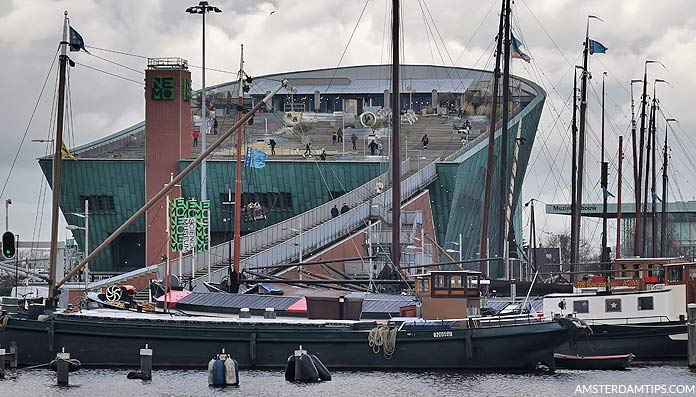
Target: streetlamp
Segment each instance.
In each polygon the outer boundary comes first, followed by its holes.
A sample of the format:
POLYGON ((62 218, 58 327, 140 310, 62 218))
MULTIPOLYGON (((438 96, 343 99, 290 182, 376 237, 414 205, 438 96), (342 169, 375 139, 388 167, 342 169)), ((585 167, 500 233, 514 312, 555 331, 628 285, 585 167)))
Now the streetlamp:
MULTIPOLYGON (((210 6, 207 1, 202 1, 196 6, 187 7, 186 12, 192 14, 202 14, 202 65, 201 116, 201 129, 202 133, 201 152, 205 151, 206 147, 207 123, 207 112, 205 91, 206 87, 205 80, 205 17, 208 12, 222 13, 222 12, 218 7, 210 6)), ((204 159, 201 165, 201 201, 205 201, 207 198, 206 185, 206 161, 204 159)))
MULTIPOLYGON (((72 213, 68 215, 74 215, 84 219, 84 227, 80 227, 75 225, 69 225, 65 228, 72 231, 77 230, 84 230, 85 234, 85 238, 84 251, 85 259, 89 254, 89 201, 85 199, 84 208, 84 213, 72 213)), ((89 264, 87 263, 84 268, 85 287, 85 291, 89 290, 88 289, 89 283, 89 264)))
POLYGON ((453 253, 458 253, 459 260, 461 263, 462 259, 462 235, 460 232, 459 237, 459 241, 457 242, 451 241, 447 243, 449 243, 454 245, 458 247, 458 249, 457 250, 451 249, 446 249, 446 252, 453 253))

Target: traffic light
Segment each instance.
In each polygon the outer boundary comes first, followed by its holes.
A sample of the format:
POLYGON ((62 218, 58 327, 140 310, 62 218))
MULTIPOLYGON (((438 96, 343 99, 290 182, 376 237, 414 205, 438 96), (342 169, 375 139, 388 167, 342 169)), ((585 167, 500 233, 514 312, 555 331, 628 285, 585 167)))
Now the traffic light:
POLYGON ((15 236, 12 232, 8 231, 3 234, 2 241, 3 256, 7 259, 11 259, 15 256, 16 252, 16 245, 15 236))

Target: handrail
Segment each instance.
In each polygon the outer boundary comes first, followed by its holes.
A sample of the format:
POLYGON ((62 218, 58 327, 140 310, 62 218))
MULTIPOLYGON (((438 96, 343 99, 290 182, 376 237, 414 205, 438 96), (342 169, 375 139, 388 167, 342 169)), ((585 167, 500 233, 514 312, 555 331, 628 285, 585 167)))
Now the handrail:
MULTIPOLYGON (((368 199, 348 212, 303 232, 302 237, 302 252, 311 252, 328 245, 338 239, 345 236, 350 232, 363 226, 370 215, 370 209, 374 202, 381 202, 387 208, 391 208, 391 187, 375 197, 368 199)), ((259 268, 270 266, 298 258, 299 254, 299 235, 250 256, 242 261, 242 268, 250 267, 259 268)), ((401 181, 401 203, 406 200, 433 181, 436 177, 436 163, 439 158, 409 177, 401 181)), ((218 282, 227 274, 227 268, 222 268, 212 272, 211 281, 218 282)), ((207 277, 207 274, 198 273, 200 278, 207 277)))
MULTIPOLYGON (((334 205, 340 206, 343 202, 354 208, 377 193, 377 183, 381 181, 384 185, 388 180, 388 172, 380 175, 339 197, 305 212, 279 222, 263 229, 242 236, 240 240, 240 254, 243 255, 262 250, 277 242, 285 241, 299 235, 300 218, 302 221, 303 236, 305 230, 326 222, 331 218, 331 210, 334 205)), ((224 262, 229 260, 229 242, 224 242, 210 248, 210 255, 216 260, 211 260, 211 264, 224 262)), ((205 253, 197 253, 195 260, 195 274, 207 273, 207 265, 205 253)), ((187 275, 191 274, 193 258, 190 254, 183 256, 181 273, 187 275)), ((401 165, 401 172, 402 176, 411 170, 410 159, 406 159, 401 165)), ((171 262, 171 268, 178 270, 179 258, 173 258, 171 262)), ((163 262, 160 266, 164 266, 163 262)))

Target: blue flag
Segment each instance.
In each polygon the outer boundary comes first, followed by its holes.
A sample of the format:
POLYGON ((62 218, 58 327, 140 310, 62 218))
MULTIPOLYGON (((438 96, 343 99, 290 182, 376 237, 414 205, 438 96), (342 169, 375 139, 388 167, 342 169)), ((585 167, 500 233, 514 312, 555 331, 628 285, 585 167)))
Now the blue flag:
POLYGON ((589 52, 590 54, 599 53, 605 53, 609 49, 599 42, 591 39, 589 39, 589 52))
POLYGON ((529 63, 531 59, 528 55, 520 50, 522 43, 511 33, 511 58, 517 59, 521 59, 529 63))
POLYGON ((70 51, 80 51, 81 49, 88 53, 90 53, 86 50, 85 46, 84 41, 82 37, 74 28, 70 27, 70 40, 69 38, 70 44, 70 51))
POLYGON ((616 197, 613 194, 606 189, 603 189, 603 194, 605 198, 612 197, 616 197))
POLYGON ((662 202, 662 199, 658 196, 656 192, 652 192, 652 199, 653 201, 657 201, 662 202))
POLYGON ((266 159, 268 155, 263 151, 251 148, 247 148, 245 163, 245 167, 258 168, 264 168, 266 159))

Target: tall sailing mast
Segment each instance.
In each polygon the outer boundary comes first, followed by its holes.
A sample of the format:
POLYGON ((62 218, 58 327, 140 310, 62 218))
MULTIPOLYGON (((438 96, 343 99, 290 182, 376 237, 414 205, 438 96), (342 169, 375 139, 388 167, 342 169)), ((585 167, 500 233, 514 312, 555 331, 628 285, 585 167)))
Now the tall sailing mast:
POLYGON ((504 259, 503 263, 504 267, 503 273, 510 278, 509 260, 506 256, 508 251, 507 247, 509 243, 507 233, 508 228, 506 215, 508 208, 508 190, 509 184, 507 179, 508 171, 507 157, 508 151, 508 132, 509 112, 510 90, 510 62, 511 58, 510 31, 511 0, 505 0, 505 27, 503 35, 503 95, 501 127, 500 160, 500 189, 499 193, 501 209, 500 213, 499 246, 499 250, 500 256, 504 259))
MULTIPOLYGON (((400 201, 401 197, 400 180, 400 151, 399 147, 400 131, 400 81, 399 74, 400 70, 399 66, 400 56, 399 54, 400 0, 392 0, 392 93, 391 97, 392 119, 391 161, 392 177, 392 226, 391 259, 395 269, 400 269, 400 201)), ((421 240, 421 244, 425 243, 421 240)))
POLYGON ((637 147, 638 145, 636 132, 637 128, 637 125, 635 117, 634 105, 633 86, 634 83, 642 83, 644 80, 636 79, 632 79, 630 83, 631 101, 631 134, 632 146, 633 164, 634 186, 634 197, 635 207, 634 226, 635 224, 634 233, 634 255, 638 255, 639 237, 638 228, 639 230, 640 199, 638 186, 640 185, 640 178, 638 172, 639 166, 638 160, 638 151, 637 147))
POLYGON ((61 188, 62 170, 62 156, 64 113, 66 78, 66 67, 68 59, 69 29, 68 12, 65 10, 64 15, 63 36, 60 45, 58 94, 56 134, 54 144, 54 149, 52 187, 52 202, 51 233, 49 265, 49 280, 48 303, 52 304, 56 295, 57 246, 58 234, 59 208, 59 201, 61 188))
POLYGON ((667 171, 668 163, 668 130, 669 122, 675 122, 678 120, 671 118, 667 118, 665 124, 665 134, 663 160, 663 169, 662 180, 663 184, 661 214, 661 229, 660 252, 660 257, 665 257, 667 253, 665 247, 666 242, 667 222, 668 192, 668 175, 667 171))
POLYGON ((606 270, 608 270, 610 258, 609 251, 607 244, 607 216, 608 186, 608 162, 605 161, 605 96, 605 78, 608 72, 604 71, 602 77, 602 99, 601 122, 601 177, 600 182, 602 190, 603 201, 602 212, 602 236, 601 257, 601 261, 606 270))
POLYGON ((578 243, 579 237, 576 233, 580 229, 575 225, 579 225, 580 217, 579 207, 576 202, 577 197, 576 193, 577 187, 577 138, 578 133, 577 118, 578 109, 577 102, 578 97, 577 82, 577 70, 582 68, 576 65, 574 69, 573 100, 572 133, 572 150, 571 181, 571 225, 570 246, 571 258, 568 259, 571 263, 570 281, 573 282, 574 274, 571 270, 576 262, 573 258, 576 251, 575 247, 578 243))
MULTIPOLYGON (((236 165, 235 181, 234 222, 234 268, 230 275, 230 289, 232 293, 237 293, 239 289, 240 273, 241 210, 242 206, 242 169, 241 165, 242 157, 243 131, 243 124, 240 124, 237 130, 236 165)), ((240 52, 240 65, 238 83, 237 119, 241 120, 243 115, 244 105, 244 73, 243 68, 244 64, 243 55, 243 43, 240 52)))
POLYGON ((600 19, 595 16, 589 15, 587 21, 586 34, 583 51, 583 61, 581 81, 581 95, 579 121, 578 154, 578 169, 577 184, 575 193, 576 197, 575 201, 577 216, 575 235, 577 239, 575 246, 575 250, 571 253, 571 264, 570 266, 571 274, 574 272, 575 266, 579 261, 579 247, 581 223, 582 194, 583 185, 586 125, 587 91, 587 82, 589 73, 588 69, 589 55, 589 20, 593 18, 600 19))
POLYGON ((484 259, 487 259, 488 253, 488 229, 492 184, 494 161, 494 150, 497 113, 498 93, 500 74, 500 67, 502 52, 504 25, 505 19, 506 1, 503 0, 500 15, 499 30, 497 38, 497 43, 493 84, 493 89, 491 103, 490 123, 488 141, 488 148, 485 179, 484 199, 482 203, 483 209, 481 228, 480 253, 480 272, 487 276, 485 270, 486 268, 484 259))
POLYGON ((623 162, 624 157, 623 150, 623 136, 619 136, 618 164, 617 192, 617 213, 616 234, 616 250, 615 255, 616 259, 621 258, 621 237, 622 205, 622 184, 623 162))

